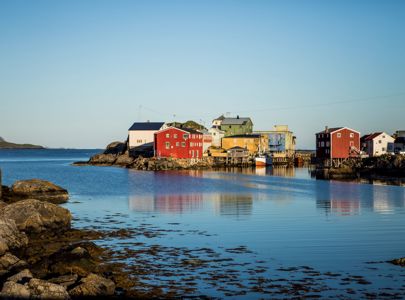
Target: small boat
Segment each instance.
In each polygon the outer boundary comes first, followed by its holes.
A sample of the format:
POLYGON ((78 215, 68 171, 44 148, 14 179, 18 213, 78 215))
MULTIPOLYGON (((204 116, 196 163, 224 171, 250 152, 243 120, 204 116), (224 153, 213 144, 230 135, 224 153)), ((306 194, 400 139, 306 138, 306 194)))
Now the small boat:
POLYGON ((267 166, 272 165, 272 158, 268 156, 264 155, 260 155, 255 158, 255 165, 258 166, 267 166))

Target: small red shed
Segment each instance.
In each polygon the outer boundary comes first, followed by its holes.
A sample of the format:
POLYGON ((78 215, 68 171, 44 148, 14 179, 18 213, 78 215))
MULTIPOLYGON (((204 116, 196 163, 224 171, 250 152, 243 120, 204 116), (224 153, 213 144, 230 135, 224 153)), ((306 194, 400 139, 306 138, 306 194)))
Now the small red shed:
POLYGON ((343 159, 351 157, 356 157, 360 155, 360 133, 352 129, 345 127, 330 128, 326 127, 324 131, 318 132, 316 135, 316 155, 318 159, 343 159))
POLYGON ((154 145, 155 149, 155 156, 158 157, 186 158, 189 159, 198 159, 202 158, 203 154, 203 134, 193 129, 185 128, 169 127, 155 133, 155 141, 154 145))

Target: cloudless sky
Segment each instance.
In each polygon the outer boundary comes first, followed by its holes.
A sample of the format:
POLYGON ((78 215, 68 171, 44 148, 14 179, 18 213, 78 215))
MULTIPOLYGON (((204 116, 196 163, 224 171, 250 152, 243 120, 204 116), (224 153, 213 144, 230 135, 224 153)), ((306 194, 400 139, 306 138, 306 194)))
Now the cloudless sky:
POLYGON ((106 1, 2 0, 0 4, 0 136, 10 141, 35 143, 51 147, 69 147, 82 148, 103 147, 113 140, 126 140, 128 127, 135 121, 184 121, 192 119, 208 126, 214 118, 224 113, 252 117, 255 130, 271 129, 274 124, 287 124, 297 137, 298 148, 314 148, 314 133, 325 127, 347 126, 365 133, 382 130, 391 133, 398 129, 405 129, 405 1, 397 0, 273 1, 237 0, 193 1, 106 1))

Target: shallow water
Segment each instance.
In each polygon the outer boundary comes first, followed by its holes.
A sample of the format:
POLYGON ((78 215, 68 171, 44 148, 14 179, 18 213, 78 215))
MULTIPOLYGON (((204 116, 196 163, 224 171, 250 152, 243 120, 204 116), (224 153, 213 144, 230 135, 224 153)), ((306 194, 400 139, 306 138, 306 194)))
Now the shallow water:
POLYGON ((182 171, 146 172, 110 167, 71 167, 72 161, 85 160, 98 150, 1 150, 0 155, 0 167, 3 172, 3 184, 11 185, 14 180, 33 178, 47 179, 68 189, 71 195, 70 203, 64 204, 75 216, 74 226, 107 230, 116 230, 121 228, 142 229, 138 234, 125 238, 112 238, 100 243, 120 251, 135 251, 155 245, 156 253, 137 253, 116 258, 131 265, 152 263, 149 274, 138 275, 148 286, 181 286, 187 295, 205 295, 223 297, 259 298, 266 294, 280 298, 304 295, 352 298, 367 297, 403 299, 405 292, 405 269, 386 263, 390 259, 405 256, 405 187, 313 180, 306 169, 254 169, 219 171, 182 171), (298 291, 291 291, 298 284, 314 287, 306 291, 297 287, 298 291), (287 285, 290 292, 284 291, 277 283, 287 285))

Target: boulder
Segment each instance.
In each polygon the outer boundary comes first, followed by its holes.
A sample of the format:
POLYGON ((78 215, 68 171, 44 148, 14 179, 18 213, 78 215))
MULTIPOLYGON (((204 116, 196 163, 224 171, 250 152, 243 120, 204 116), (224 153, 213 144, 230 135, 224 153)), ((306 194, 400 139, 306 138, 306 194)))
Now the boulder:
POLYGON ((400 258, 396 259, 395 259, 391 261, 389 261, 393 264, 401 266, 405 266, 405 257, 400 258))
POLYGON ((7 253, 0 257, 0 277, 1 277, 15 271, 19 271, 23 269, 27 266, 27 263, 24 261, 15 256, 10 253, 7 253))
POLYGON ((67 288, 73 285, 77 282, 78 278, 78 276, 77 274, 73 274, 71 275, 66 275, 60 276, 56 278, 49 279, 48 282, 54 283, 65 287, 66 288, 67 288))
POLYGON ((0 298, 13 299, 27 299, 31 296, 30 292, 27 287, 21 284, 14 282, 10 281, 6 281, 8 282, 5 282, 2 289, 0 293, 0 298))
POLYGON ((105 278, 95 274, 90 274, 86 277, 80 280, 80 284, 68 292, 73 297, 106 296, 110 296, 114 295, 115 289, 115 283, 111 280, 105 278))
POLYGON ((115 162, 116 165, 125 166, 127 166, 133 163, 134 162, 134 158, 129 156, 128 152, 119 156, 118 157, 115 162))
POLYGON ((41 201, 34 199, 28 199, 7 205, 0 213, 0 217, 14 220, 19 230, 32 233, 38 233, 47 230, 63 231, 69 229, 70 227, 72 217, 69 211, 66 209, 54 204, 41 201))
POLYGON ((23 284, 30 281, 33 277, 33 276, 30 270, 29 269, 25 269, 20 272, 8 278, 7 281, 12 282, 23 284))
POLYGON ((93 156, 92 156, 89 161, 89 164, 98 165, 110 165, 114 164, 117 158, 116 155, 112 154, 97 154, 93 156))
POLYGON ((6 218, 0 216, 0 255, 4 255, 8 250, 13 250, 18 249, 28 244, 28 240, 27 236, 19 231, 14 221, 14 220, 6 218))
POLYGON ((109 144, 104 152, 104 154, 112 154, 119 155, 124 154, 127 149, 127 144, 125 143, 116 141, 109 144))
POLYGON ((69 196, 67 190, 64 189, 48 181, 36 179, 17 181, 12 185, 11 190, 12 196, 19 200, 20 199, 27 199, 31 198, 50 202, 52 203, 59 204, 67 202, 69 196))
POLYGON ((29 283, 28 284, 28 288, 31 294, 32 299, 33 298, 46 299, 70 299, 69 295, 65 287, 39 279, 31 279, 29 283))

